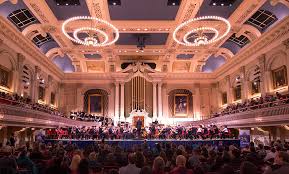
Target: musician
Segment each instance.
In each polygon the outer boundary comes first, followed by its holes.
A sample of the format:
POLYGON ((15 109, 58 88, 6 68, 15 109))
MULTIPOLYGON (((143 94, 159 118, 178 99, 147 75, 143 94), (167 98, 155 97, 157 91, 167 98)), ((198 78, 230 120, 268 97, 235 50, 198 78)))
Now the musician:
POLYGON ((229 137, 229 131, 227 127, 228 126, 224 126, 223 130, 222 128, 221 137, 223 139, 229 137))
POLYGON ((138 137, 140 137, 142 125, 142 120, 141 122, 140 118, 138 118, 136 125, 138 137))
POLYGON ((151 124, 153 125, 149 128, 150 130, 150 137, 151 139, 155 137, 156 129, 154 124, 151 124))
POLYGON ((202 136, 203 130, 203 126, 201 125, 199 125, 199 128, 197 130, 197 135, 199 139, 200 137, 203 138, 202 136))

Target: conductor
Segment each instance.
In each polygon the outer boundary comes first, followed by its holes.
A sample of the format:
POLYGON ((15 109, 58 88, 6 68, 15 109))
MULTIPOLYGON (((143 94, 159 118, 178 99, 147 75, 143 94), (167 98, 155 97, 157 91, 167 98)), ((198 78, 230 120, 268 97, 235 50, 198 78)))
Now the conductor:
POLYGON ((140 118, 138 118, 136 125, 138 136, 140 136, 142 125, 142 120, 141 122, 140 118))

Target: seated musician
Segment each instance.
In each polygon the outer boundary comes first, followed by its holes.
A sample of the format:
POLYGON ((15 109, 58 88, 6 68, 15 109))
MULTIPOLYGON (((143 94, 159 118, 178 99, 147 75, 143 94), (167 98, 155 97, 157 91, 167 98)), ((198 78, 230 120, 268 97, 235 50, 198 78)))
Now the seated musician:
POLYGON ((229 131, 227 127, 228 126, 224 126, 223 130, 222 131, 222 136, 221 137, 222 139, 230 137, 229 136, 229 131))
POLYGON ((199 125, 199 128, 197 130, 197 135, 199 139, 201 137, 202 139, 203 127, 202 125, 199 125))

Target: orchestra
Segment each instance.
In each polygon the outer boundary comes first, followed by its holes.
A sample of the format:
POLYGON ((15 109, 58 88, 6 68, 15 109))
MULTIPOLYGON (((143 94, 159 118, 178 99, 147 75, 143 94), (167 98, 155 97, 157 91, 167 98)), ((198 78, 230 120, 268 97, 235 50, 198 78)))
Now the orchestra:
POLYGON ((159 124, 152 124, 149 126, 141 127, 137 126, 133 127, 132 125, 126 124, 120 124, 117 126, 111 125, 110 126, 104 125, 97 127, 75 127, 52 129, 46 129, 46 138, 51 139, 112 139, 110 140, 117 139, 181 139, 216 139, 220 138, 222 139, 229 138, 233 138, 230 132, 230 129, 226 126, 222 126, 219 128, 215 125, 207 125, 209 126, 200 125, 197 127, 192 125, 186 126, 176 125, 178 126, 166 126, 159 124))

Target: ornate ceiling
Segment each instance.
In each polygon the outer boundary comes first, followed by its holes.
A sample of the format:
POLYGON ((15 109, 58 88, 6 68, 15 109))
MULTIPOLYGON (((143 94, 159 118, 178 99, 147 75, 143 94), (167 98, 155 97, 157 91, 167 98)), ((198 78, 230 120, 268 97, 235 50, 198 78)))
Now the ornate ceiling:
MULTIPOLYGON (((216 69, 224 64, 229 59, 233 59, 240 51, 260 37, 289 14, 289 2, 285 0, 179 0, 59 0, 0 0, 0 14, 8 20, 44 54, 60 68, 65 72, 97 72, 99 73, 108 72, 111 65, 114 65, 117 71, 121 70, 121 64, 138 60, 156 64, 156 69, 161 70, 165 64, 169 72, 212 72, 216 69), (113 45, 100 48, 85 46, 73 43, 62 33, 61 28, 63 21, 73 16, 94 16, 108 21, 119 29, 120 37, 118 41, 113 45), (229 34, 223 39, 207 46, 189 47, 179 45, 172 39, 173 32, 178 25, 191 18, 207 15, 215 15, 228 19, 232 27, 229 34), (138 37, 144 34, 146 38, 144 51, 137 48, 138 37)), ((219 22, 212 21, 202 23, 202 25, 216 27, 221 31, 225 31, 225 25, 219 22)), ((71 26, 70 30, 77 27, 85 25, 85 22, 79 22, 71 26)))

